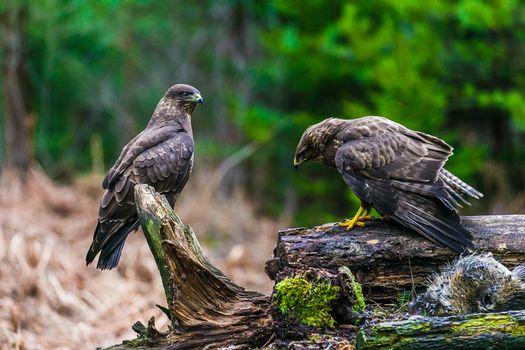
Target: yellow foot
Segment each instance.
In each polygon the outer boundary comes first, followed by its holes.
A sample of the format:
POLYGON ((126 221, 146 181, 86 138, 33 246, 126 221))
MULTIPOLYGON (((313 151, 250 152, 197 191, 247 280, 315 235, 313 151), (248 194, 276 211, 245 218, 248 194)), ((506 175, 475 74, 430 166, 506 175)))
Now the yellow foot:
POLYGON ((365 225, 364 222, 359 221, 360 218, 357 219, 359 220, 350 219, 346 219, 338 224, 341 227, 345 227, 347 231, 348 231, 354 227, 355 226, 363 227, 365 225))
POLYGON ((363 227, 365 225, 363 221, 372 219, 372 217, 366 210, 364 214, 360 216, 361 212, 364 210, 361 206, 358 211, 352 219, 346 219, 342 222, 338 224, 341 227, 345 227, 348 232, 351 229, 355 226, 363 227))
POLYGON ((390 219, 390 217, 386 214, 382 216, 381 216, 380 220, 383 221, 389 221, 390 219))

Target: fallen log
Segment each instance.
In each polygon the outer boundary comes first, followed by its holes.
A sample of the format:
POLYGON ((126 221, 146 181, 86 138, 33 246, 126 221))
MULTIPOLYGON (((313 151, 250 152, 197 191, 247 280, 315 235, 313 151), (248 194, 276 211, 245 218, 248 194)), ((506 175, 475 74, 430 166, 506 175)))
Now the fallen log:
POLYGON ((146 327, 139 323, 132 328, 140 335, 138 339, 125 342, 110 349, 136 349, 141 348, 183 349, 218 348, 222 346, 236 345, 235 349, 248 349, 260 347, 266 343, 272 334, 269 298, 257 292, 249 291, 235 284, 209 262, 204 255, 191 227, 183 224, 163 196, 155 192, 153 188, 146 185, 135 185, 135 196, 141 225, 161 275, 168 306, 165 310, 172 323, 172 331, 164 334, 155 330, 153 321, 146 327))
MULTIPOLYGON (((367 223, 365 227, 357 227, 348 232, 334 224, 330 224, 311 228, 302 228, 286 229, 279 232, 277 245, 274 251, 274 257, 266 263, 265 270, 269 277, 277 282, 288 276, 292 276, 308 270, 327 270, 334 274, 340 266, 348 266, 362 287, 367 300, 382 303, 390 303, 397 300, 402 293, 417 290, 423 286, 430 275, 458 256, 446 248, 440 247, 409 230, 392 222, 374 220, 367 223)), ((525 215, 507 215, 505 216, 474 216, 461 218, 464 226, 473 233, 475 251, 492 253, 496 259, 509 268, 525 262, 525 215)))
MULTIPOLYGON (((138 321, 132 328, 139 334, 138 338, 115 346, 110 349, 309 349, 313 348, 366 349, 394 348, 413 349, 433 348, 440 349, 456 348, 463 349, 498 347, 521 349, 525 346, 525 310, 443 317, 420 317, 397 321, 379 320, 405 317, 398 312, 377 314, 373 306, 364 307, 363 291, 368 301, 391 302, 401 291, 422 286, 427 277, 444 263, 455 258, 453 253, 391 223, 372 221, 366 227, 347 232, 332 224, 310 229, 289 229, 280 232, 274 258, 266 263, 266 272, 278 282, 272 299, 259 293, 248 291, 234 283, 206 259, 191 228, 183 224, 163 197, 146 185, 136 185, 135 198, 142 228, 159 270, 166 296, 167 308, 162 308, 171 320, 170 330, 164 333, 157 330, 152 318, 146 327, 138 321)), ((525 260, 525 216, 464 217, 465 226, 475 234, 475 248, 490 252, 506 266, 512 267, 525 260)))
POLYGON ((525 310, 498 313, 474 314, 444 317, 421 317, 400 321, 382 322, 372 326, 361 329, 356 338, 356 349, 395 349, 412 350, 435 349, 439 350, 458 349, 468 350, 487 349, 525 349, 525 310))

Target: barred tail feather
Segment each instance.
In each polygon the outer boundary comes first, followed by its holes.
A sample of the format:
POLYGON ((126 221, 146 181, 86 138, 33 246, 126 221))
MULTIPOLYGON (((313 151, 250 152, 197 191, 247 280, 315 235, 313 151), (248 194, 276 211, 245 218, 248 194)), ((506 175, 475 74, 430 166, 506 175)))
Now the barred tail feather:
POLYGON ((439 173, 439 178, 445 182, 449 187, 455 191, 460 193, 461 195, 466 194, 471 197, 478 199, 484 196, 483 194, 472 187, 448 171, 446 169, 442 168, 439 173))

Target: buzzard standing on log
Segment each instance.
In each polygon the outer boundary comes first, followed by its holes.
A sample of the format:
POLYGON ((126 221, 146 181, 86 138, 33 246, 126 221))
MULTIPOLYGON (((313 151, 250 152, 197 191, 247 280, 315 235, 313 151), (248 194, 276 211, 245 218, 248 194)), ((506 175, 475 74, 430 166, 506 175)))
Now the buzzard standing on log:
POLYGON ((304 133, 298 145, 294 160, 295 167, 308 160, 321 161, 326 165, 337 169, 346 183, 361 200, 361 206, 355 216, 338 224, 349 229, 355 226, 364 226, 363 221, 370 219, 370 210, 373 206, 380 214, 416 231, 431 241, 447 247, 456 252, 461 252, 471 245, 472 236, 461 224, 457 211, 461 204, 470 204, 462 197, 466 196, 481 198, 482 194, 442 167, 452 153, 452 147, 439 138, 409 129, 384 117, 371 116, 350 120, 329 118, 308 128, 304 133))
POLYGON ((156 191, 165 195, 172 207, 186 183, 192 170, 194 144, 191 123, 191 116, 197 103, 203 102, 200 92, 191 86, 180 83, 169 88, 158 104, 146 128, 124 147, 118 159, 103 181, 102 186, 105 190, 100 203, 97 226, 95 230, 92 243, 87 253, 86 262, 88 266, 100 252, 97 269, 111 269, 117 266, 127 236, 139 226, 134 197, 134 184, 147 184, 154 187, 156 191))

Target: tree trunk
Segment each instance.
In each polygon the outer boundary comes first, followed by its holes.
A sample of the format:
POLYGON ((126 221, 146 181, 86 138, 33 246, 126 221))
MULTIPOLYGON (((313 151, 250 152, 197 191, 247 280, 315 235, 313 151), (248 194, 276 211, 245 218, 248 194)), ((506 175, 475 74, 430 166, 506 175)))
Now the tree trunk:
POLYGON ((27 6, 24 2, 8 1, 0 18, 4 29, 3 42, 3 55, 4 59, 3 66, 4 83, 3 85, 4 99, 5 161, 5 167, 16 172, 24 182, 34 156, 33 151, 33 141, 35 118, 29 112, 28 103, 29 85, 24 65, 26 59, 25 44, 25 30, 27 18, 27 6))
POLYGON ((154 189, 146 185, 135 185, 135 196, 141 225, 160 272, 165 290, 168 307, 166 311, 172 322, 173 331, 166 335, 157 332, 151 322, 147 328, 139 324, 134 327, 141 335, 139 339, 114 347, 114 349, 138 348, 146 345, 150 348, 181 349, 207 348, 212 349, 233 344, 238 349, 259 347, 265 344, 272 334, 269 298, 259 293, 245 290, 232 282, 219 270, 212 265, 204 255, 191 227, 183 224, 163 196, 155 193, 154 189))
MULTIPOLYGON (((273 258, 266 263, 266 272, 271 279, 279 281, 285 277, 309 270, 326 270, 335 273, 340 266, 348 266, 363 287, 363 291, 367 300, 383 303, 389 303, 399 299, 400 294, 422 287, 432 273, 437 272, 447 263, 455 259, 457 255, 448 249, 440 247, 417 234, 395 223, 374 220, 367 223, 364 228, 355 228, 348 232, 333 224, 310 228, 287 229, 280 231, 273 258)), ((492 252, 496 259, 509 268, 525 261, 525 215, 508 215, 506 216, 480 216, 466 217, 462 219, 464 226, 473 233, 475 251, 492 252)))

